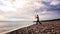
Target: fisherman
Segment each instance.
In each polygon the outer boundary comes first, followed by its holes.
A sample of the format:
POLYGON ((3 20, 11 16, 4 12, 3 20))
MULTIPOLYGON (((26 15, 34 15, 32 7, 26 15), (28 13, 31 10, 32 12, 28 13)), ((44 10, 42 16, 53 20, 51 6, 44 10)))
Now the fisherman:
POLYGON ((36 18, 37 18, 36 24, 41 24, 41 22, 39 20, 39 16, 37 14, 36 18))

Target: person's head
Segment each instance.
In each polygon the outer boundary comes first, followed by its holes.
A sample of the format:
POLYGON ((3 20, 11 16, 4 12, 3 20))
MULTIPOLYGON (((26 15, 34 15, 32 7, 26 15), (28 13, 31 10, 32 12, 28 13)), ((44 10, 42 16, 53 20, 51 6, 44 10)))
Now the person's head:
POLYGON ((37 14, 37 16, 38 16, 38 15, 37 14))

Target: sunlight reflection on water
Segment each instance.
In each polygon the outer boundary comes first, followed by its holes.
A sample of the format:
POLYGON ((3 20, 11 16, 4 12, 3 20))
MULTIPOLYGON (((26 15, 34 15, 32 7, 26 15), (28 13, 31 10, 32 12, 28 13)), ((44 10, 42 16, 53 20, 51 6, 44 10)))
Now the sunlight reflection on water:
POLYGON ((0 22, 0 33, 1 33, 14 29, 19 27, 29 25, 34 23, 32 22, 28 21, 30 22, 0 22))

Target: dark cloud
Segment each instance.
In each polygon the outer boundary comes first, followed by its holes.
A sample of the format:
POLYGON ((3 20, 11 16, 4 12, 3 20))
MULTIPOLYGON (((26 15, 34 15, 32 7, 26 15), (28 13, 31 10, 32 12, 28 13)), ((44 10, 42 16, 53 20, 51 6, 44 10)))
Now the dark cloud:
MULTIPOLYGON (((40 7, 40 8, 35 10, 36 12, 44 12, 44 11, 47 11, 48 12, 43 14, 43 16, 45 16, 45 18, 49 19, 60 18, 60 2, 57 3, 55 5, 52 2, 53 1, 55 3, 54 1, 60 1, 60 0, 43 1, 41 3, 45 5, 44 7, 40 7), (52 4, 51 3, 52 3, 52 4), (47 17, 46 17, 47 16, 47 17), (52 16, 52 17, 51 17, 52 16)), ((39 2, 38 2, 39 3, 39 2)), ((42 15, 42 14, 41 14, 42 15)))
POLYGON ((56 5, 50 5, 51 2, 41 2, 47 6, 48 7, 43 10, 47 9, 45 10, 49 11, 60 11, 60 3, 59 3, 56 5))
MULTIPOLYGON (((37 11, 59 11, 60 13, 60 3, 59 3, 56 5, 52 5, 50 4, 51 2, 42 1, 41 3, 45 5, 46 6, 48 7, 42 7, 38 9, 35 10, 37 11)), ((59 0, 59 1, 60 1, 60 0, 59 0)))
POLYGON ((51 2, 48 2, 42 1, 42 5, 43 4, 47 6, 51 6, 50 5, 51 2))
POLYGON ((47 8, 47 11, 60 11, 60 4, 58 5, 49 5, 51 6, 47 8))

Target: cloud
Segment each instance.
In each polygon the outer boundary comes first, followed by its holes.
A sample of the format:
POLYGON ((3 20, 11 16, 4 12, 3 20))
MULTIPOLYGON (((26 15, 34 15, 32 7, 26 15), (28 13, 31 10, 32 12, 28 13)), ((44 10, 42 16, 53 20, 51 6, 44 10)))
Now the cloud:
POLYGON ((60 4, 59 0, 53 0, 50 2, 41 2, 48 7, 44 8, 48 11, 60 11, 60 4), (54 3, 55 3, 55 4, 54 5, 54 3))
POLYGON ((38 4, 39 2, 43 5, 44 5, 42 8, 42 6, 37 9, 36 8, 36 13, 37 11, 43 20, 43 18, 46 19, 55 19, 60 18, 60 14, 59 16, 60 12, 60 1, 59 3, 60 0, 42 0, 41 3, 39 0, 38 4), (51 16, 52 16, 52 17, 51 18, 51 16))
POLYGON ((40 17, 41 20, 47 19, 60 18, 59 14, 60 12, 60 4, 59 0, 0 0, 0 15, 2 15, 5 19, 3 20, 34 20, 34 14, 35 16, 37 12, 38 13, 40 17), (52 17, 51 18, 51 16, 52 16, 52 17))
POLYGON ((8 0, 4 1, 6 0, 1 0, 1 4, 2 2, 3 4, 4 5, 0 4, 0 8, 1 12, 0 10, 0 15, 4 16, 6 19, 3 20, 25 20, 26 19, 27 20, 32 18, 32 14, 33 12, 31 11, 34 11, 32 6, 33 6, 30 2, 32 1, 30 0, 17 0, 12 3, 14 4, 10 3, 12 2, 8 0))

